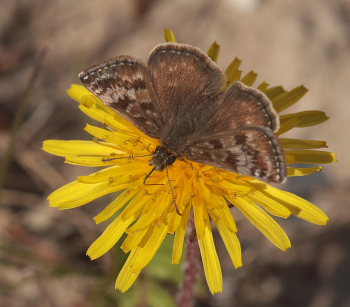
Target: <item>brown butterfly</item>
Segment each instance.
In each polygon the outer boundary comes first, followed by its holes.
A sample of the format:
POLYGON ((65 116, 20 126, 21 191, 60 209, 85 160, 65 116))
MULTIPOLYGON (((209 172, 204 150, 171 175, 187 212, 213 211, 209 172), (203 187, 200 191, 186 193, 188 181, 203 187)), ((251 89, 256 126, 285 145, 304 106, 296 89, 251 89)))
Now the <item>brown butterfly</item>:
POLYGON ((150 162, 153 171, 161 171, 175 162, 177 158, 187 159, 276 183, 284 182, 287 176, 286 165, 282 148, 274 133, 279 129, 279 118, 267 96, 259 90, 248 87, 240 82, 234 82, 228 89, 224 90, 225 79, 222 71, 207 55, 197 48, 188 45, 175 43, 164 43, 158 45, 151 51, 147 65, 135 58, 128 56, 119 56, 105 61, 82 72, 79 76, 83 84, 106 104, 149 136, 160 140, 161 146, 157 147, 150 162))

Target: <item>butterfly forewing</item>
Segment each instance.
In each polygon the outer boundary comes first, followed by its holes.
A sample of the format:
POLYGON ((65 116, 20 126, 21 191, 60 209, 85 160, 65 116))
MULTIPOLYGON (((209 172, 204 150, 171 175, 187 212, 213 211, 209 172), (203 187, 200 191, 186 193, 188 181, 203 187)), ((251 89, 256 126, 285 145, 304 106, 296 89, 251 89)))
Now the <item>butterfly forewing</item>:
POLYGON ((224 82, 224 77, 222 72, 218 66, 205 54, 197 48, 185 44, 165 43, 155 47, 151 53, 148 62, 148 66, 152 74, 153 82, 159 101, 162 113, 167 120, 173 119, 200 107, 205 107, 204 104, 209 105, 211 101, 217 100, 224 82))
POLYGON ((119 56, 106 61, 99 65, 96 65, 82 72, 79 76, 83 84, 106 104, 132 123, 141 130, 152 137, 159 138, 159 132, 162 125, 162 120, 158 104, 158 100, 153 87, 149 70, 140 60, 127 56, 119 56))
POLYGON ((286 178, 286 166, 283 153, 279 142, 270 129, 263 127, 247 127, 227 131, 204 138, 189 146, 186 152, 188 159, 199 162, 242 174, 257 177, 271 182, 280 183, 284 182, 286 178))

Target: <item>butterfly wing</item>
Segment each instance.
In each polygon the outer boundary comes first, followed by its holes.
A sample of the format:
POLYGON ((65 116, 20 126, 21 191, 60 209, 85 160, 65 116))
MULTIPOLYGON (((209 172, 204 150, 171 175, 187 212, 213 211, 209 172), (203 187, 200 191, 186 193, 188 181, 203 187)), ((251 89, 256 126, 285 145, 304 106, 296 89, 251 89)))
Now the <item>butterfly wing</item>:
POLYGON ((260 126, 269 128, 275 133, 279 128, 279 118, 277 113, 274 109, 271 101, 264 93, 258 90, 247 86, 240 82, 235 82, 226 92, 223 98, 219 103, 218 110, 211 120, 216 126, 215 130, 224 130, 245 127, 260 126))
POLYGON ((139 60, 128 56, 120 56, 107 60, 100 64, 93 66, 79 74, 82 83, 86 87, 103 101, 107 105, 118 112, 122 116, 128 120, 145 133, 152 137, 159 138, 160 127, 163 125, 157 97, 154 90, 149 69, 139 60))
POLYGON ((210 165, 245 175, 252 176, 275 183, 281 183, 285 181, 287 176, 286 165, 283 152, 278 140, 269 128, 261 127, 245 127, 227 131, 209 136, 191 144, 184 153, 191 160, 210 165))
POLYGON ((162 43, 157 46, 151 51, 148 62, 148 66, 151 72, 154 87, 158 97, 162 113, 168 121, 180 116, 200 107, 205 103, 209 105, 211 101, 215 101, 220 94, 220 90, 223 86, 224 82, 224 77, 220 68, 204 53, 199 49, 195 47, 183 44, 173 43, 162 43))

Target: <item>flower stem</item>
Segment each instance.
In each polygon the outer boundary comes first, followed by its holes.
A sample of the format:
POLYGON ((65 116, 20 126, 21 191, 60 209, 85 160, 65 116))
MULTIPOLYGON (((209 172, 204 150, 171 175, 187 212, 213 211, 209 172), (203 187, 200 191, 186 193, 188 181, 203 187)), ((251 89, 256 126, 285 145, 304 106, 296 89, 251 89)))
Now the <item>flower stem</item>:
POLYGON ((184 271, 184 275, 182 285, 179 293, 178 300, 178 306, 185 307, 190 307, 194 306, 195 300, 196 280, 198 271, 199 259, 199 250, 197 237, 195 228, 194 219, 192 214, 189 220, 187 231, 187 248, 184 271))

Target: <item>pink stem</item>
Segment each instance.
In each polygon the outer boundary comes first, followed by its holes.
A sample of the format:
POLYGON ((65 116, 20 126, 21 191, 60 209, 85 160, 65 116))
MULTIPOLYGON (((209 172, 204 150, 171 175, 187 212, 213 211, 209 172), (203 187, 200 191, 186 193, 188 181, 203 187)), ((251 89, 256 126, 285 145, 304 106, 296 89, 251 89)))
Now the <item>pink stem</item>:
POLYGON ((199 250, 197 237, 195 227, 193 215, 192 214, 189 220, 189 224, 187 230, 187 248, 185 264, 184 271, 184 276, 181 289, 178 298, 178 307, 190 307, 194 306, 195 300, 196 280, 198 271, 199 259, 199 250))

